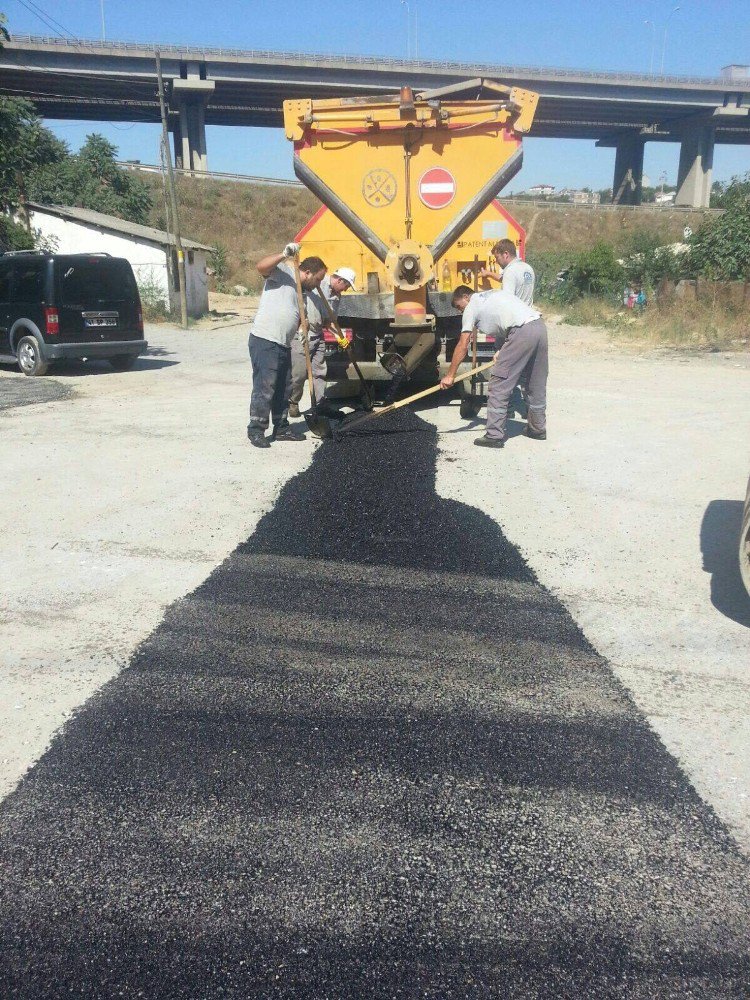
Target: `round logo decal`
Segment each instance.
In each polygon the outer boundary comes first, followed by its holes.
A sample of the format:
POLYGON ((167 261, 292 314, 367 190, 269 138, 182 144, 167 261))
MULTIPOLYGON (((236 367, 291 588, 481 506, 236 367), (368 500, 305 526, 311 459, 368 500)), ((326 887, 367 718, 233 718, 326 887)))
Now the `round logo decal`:
POLYGON ((370 206, 378 208, 387 206, 395 199, 397 191, 397 183, 395 178, 387 169, 375 168, 367 173, 363 179, 362 192, 365 200, 370 206))
POLYGON ((451 203, 456 193, 456 183, 452 174, 446 169, 442 167, 434 167, 427 170, 422 176, 419 182, 418 192, 420 199, 426 207, 433 209, 442 209, 451 203))

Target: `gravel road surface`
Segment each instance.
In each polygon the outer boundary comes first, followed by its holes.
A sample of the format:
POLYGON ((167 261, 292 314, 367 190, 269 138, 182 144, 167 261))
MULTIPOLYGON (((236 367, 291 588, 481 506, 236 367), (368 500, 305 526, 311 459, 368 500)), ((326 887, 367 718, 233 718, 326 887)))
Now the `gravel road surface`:
POLYGON ((0 811, 0 977, 6 997, 342 997, 744 998, 750 990, 750 872, 732 837, 692 787, 604 660, 596 653, 560 601, 542 586, 495 522, 474 507, 440 497, 434 488, 438 438, 432 425, 405 414, 370 432, 319 447, 309 468, 290 480, 251 536, 193 592, 175 603, 126 668, 82 708, 0 811))

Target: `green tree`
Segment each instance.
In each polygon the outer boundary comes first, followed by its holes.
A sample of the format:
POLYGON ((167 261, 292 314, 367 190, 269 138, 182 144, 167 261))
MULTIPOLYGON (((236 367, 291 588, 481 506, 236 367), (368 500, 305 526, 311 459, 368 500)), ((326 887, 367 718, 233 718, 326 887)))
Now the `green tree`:
POLYGON ((21 99, 0 97, 0 210, 5 211, 17 208, 28 194, 29 181, 35 172, 41 168, 58 163, 68 156, 67 146, 41 124, 30 102, 21 99))
POLYGON ((743 176, 735 176, 729 183, 713 182, 710 200, 711 207, 728 209, 746 200, 750 195, 750 171, 743 176))
POLYGON ((713 280, 727 280, 750 279, 750 194, 744 194, 740 191, 731 193, 729 204, 723 215, 705 222, 696 234, 691 237, 688 263, 689 271, 713 280))
POLYGON ((77 155, 69 156, 59 163, 34 171, 29 182, 30 197, 33 201, 82 207, 141 223, 146 222, 152 203, 151 196, 142 181, 123 170, 116 163, 117 148, 100 135, 91 133, 77 155))
POLYGON ((13 221, 13 216, 22 206, 28 195, 28 181, 36 169, 51 163, 56 163, 68 155, 67 147, 42 126, 31 104, 24 100, 0 97, 0 251, 8 249, 29 249, 33 247, 33 238, 25 227, 13 221))

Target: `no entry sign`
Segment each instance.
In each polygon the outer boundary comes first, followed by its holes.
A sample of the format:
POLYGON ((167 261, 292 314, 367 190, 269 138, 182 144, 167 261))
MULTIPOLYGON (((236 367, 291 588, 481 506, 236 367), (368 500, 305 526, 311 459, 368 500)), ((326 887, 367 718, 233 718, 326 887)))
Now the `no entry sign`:
POLYGON ((418 190, 419 196, 424 205, 432 209, 442 209, 451 203, 456 193, 456 183, 452 174, 446 169, 442 167, 434 167, 427 170, 420 179, 418 190))

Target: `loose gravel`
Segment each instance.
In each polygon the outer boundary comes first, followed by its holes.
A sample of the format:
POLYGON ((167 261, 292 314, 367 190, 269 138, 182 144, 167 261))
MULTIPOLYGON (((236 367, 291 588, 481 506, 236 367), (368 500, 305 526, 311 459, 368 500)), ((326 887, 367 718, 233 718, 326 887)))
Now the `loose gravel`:
MULTIPOLYGON (((316 998, 727 998, 750 994, 750 882, 748 865, 560 603, 544 590, 493 521, 473 507, 439 498, 434 490, 436 435, 413 414, 400 413, 319 447, 311 467, 289 483, 253 535, 190 596, 174 605, 125 671, 82 708, 0 811, 0 981, 3 997, 316 998)), ((482 455, 487 476, 502 484, 503 454, 482 455)))

